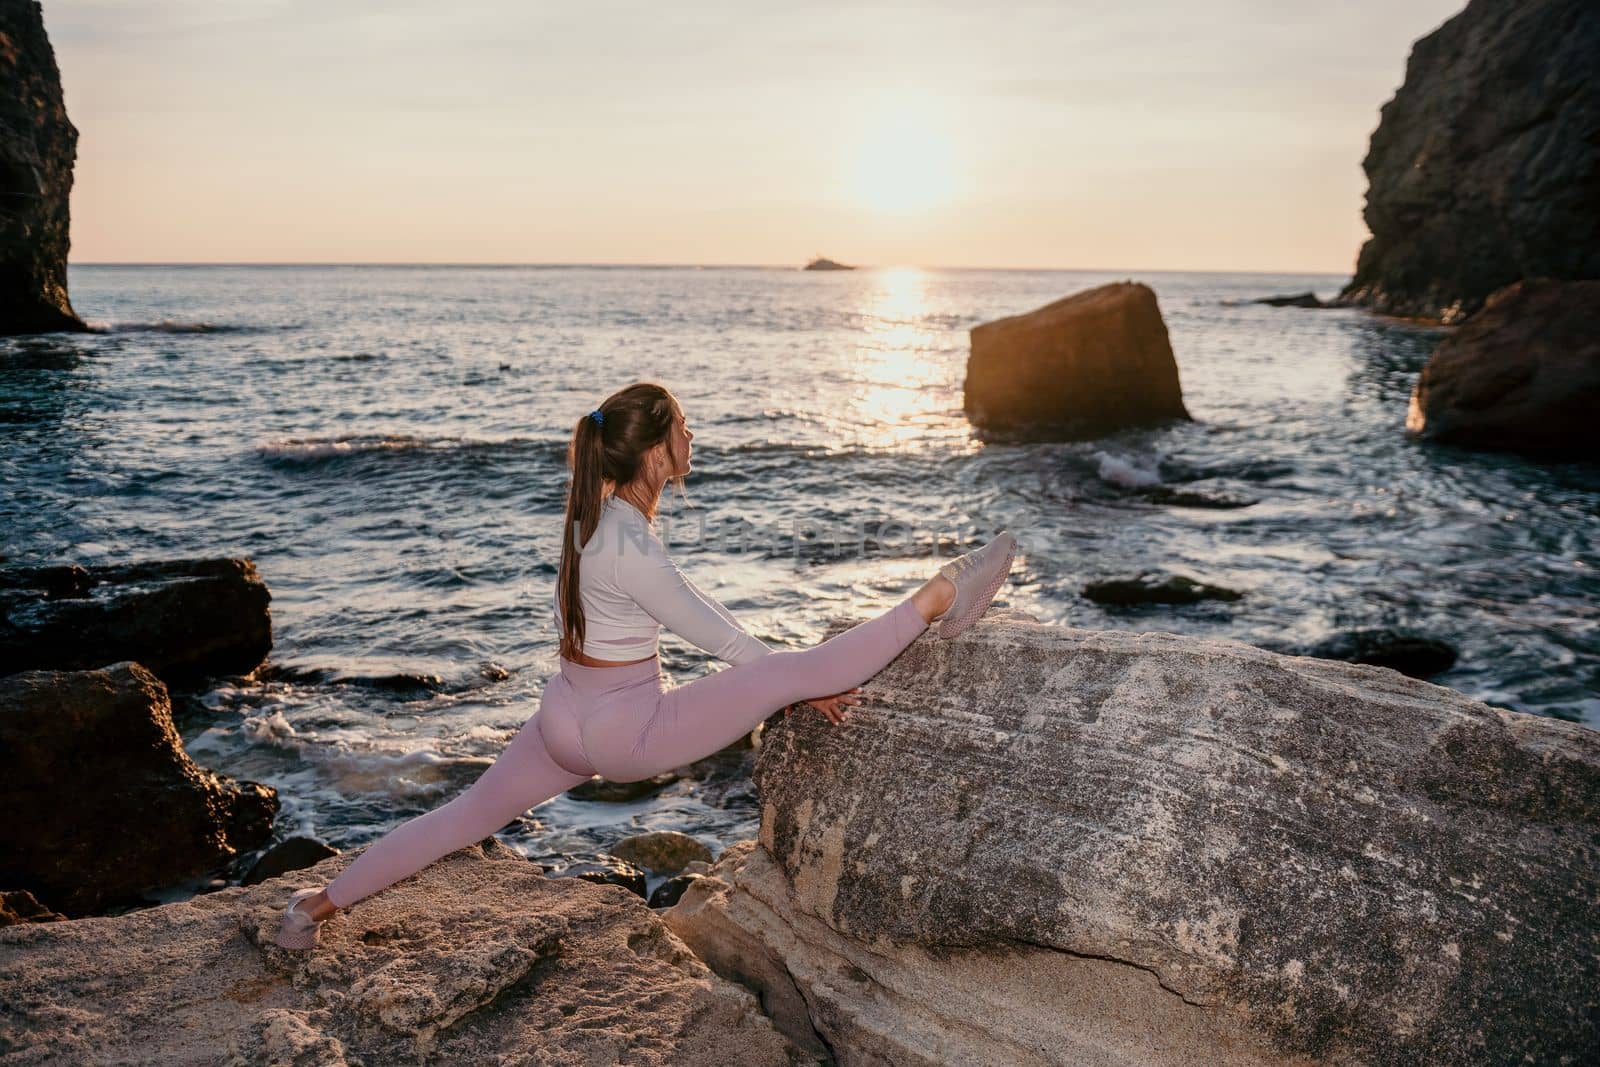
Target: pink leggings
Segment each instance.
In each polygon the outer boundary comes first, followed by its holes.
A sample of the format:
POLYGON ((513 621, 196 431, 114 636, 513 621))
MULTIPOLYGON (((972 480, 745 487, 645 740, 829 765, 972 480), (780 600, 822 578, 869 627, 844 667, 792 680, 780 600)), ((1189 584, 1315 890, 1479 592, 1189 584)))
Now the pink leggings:
POLYGON ((810 649, 776 652, 663 691, 659 657, 622 667, 587 667, 561 658, 559 672, 547 681, 540 707, 494 763, 472 786, 438 809, 408 821, 368 847, 326 889, 331 902, 342 909, 414 873, 443 856, 493 834, 523 812, 599 774, 616 782, 636 781, 703 758, 738 740, 776 711, 797 701, 837 694, 868 681, 927 629, 913 601, 909 600, 810 649))

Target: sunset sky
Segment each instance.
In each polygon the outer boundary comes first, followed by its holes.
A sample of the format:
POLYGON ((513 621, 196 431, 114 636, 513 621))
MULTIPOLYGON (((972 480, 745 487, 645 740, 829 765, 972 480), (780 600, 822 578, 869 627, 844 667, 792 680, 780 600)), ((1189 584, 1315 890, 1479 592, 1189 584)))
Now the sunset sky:
POLYGON ((1342 4, 1286 4, 1279 0, 1151 0, 1114 11, 1080 0, 993 8, 973 3, 824 4, 457 1, 453 3, 283 0, 44 0, 45 18, 80 141, 72 208, 73 262, 365 262, 798 264, 814 254, 878 265, 1350 272, 1362 238, 1363 156, 1381 106, 1400 84, 1411 43, 1463 7, 1463 0, 1350 0, 1342 4))

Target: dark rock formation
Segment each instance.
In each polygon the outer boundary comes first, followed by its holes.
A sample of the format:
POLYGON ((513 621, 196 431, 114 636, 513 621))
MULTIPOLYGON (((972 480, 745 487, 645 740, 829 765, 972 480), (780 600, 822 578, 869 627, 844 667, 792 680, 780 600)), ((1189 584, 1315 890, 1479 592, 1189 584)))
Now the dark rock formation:
POLYGON ((0 885, 29 890, 45 905, 76 917, 141 894, 219 869, 241 851, 257 848, 269 839, 278 804, 271 787, 224 778, 196 766, 185 753, 172 722, 166 690, 156 678, 137 664, 122 663, 100 670, 81 672, 27 672, 0 679, 0 830, 0 885))
POLYGON ((1424 439, 1470 447, 1568 453, 1600 459, 1600 281, 1562 282, 1517 283, 1492 295, 1488 303, 1440 344, 1420 375, 1413 392, 1406 423, 1408 432, 1424 439))
POLYGON ((698 874, 681 874, 668 879, 655 889, 650 895, 648 903, 653 910, 671 907, 679 901, 686 890, 704 875, 698 874))
POLYGON ((256 861, 239 883, 246 886, 255 885, 290 872, 311 867, 325 859, 339 854, 339 850, 315 838, 296 836, 285 839, 272 847, 256 861))
MULTIPOLYGON (((550 879, 502 844, 486 847, 463 850, 334 917, 322 930, 319 947, 309 953, 287 953, 270 943, 292 885, 279 881, 252 888, 230 888, 186 902, 112 918, 14 927, 0 933, 0 1057, 8 1063, 211 1065, 386 1065, 601 1064, 786 1066, 805 1061, 760 1012, 752 994, 712 974, 644 904, 621 890, 550 879)), ((343 856, 320 864, 308 881, 326 883, 349 861, 343 856)))
POLYGON ((44 28, 41 6, 36 0, 0 0, 0 335, 86 329, 68 300, 69 196, 78 135, 66 113, 58 68, 44 28))
POLYGON ((617 803, 626 803, 655 795, 680 779, 679 775, 668 772, 654 777, 631 782, 620 783, 597 777, 581 784, 568 791, 567 796, 582 801, 617 803))
POLYGON ((1570 722, 1494 709, 1453 691, 1377 668, 1274 654, 1231 641, 1075 629, 990 617, 953 643, 922 636, 865 687, 854 726, 840 728, 795 715, 767 731, 756 773, 763 806, 759 847, 736 845, 664 917, 706 961, 760 989, 770 1015, 795 1039, 860 1064, 1305 1063, 1446 1064, 1585 1062, 1600 1045, 1600 852, 1600 733, 1570 722))
POLYGON ((1313 292, 1308 291, 1299 294, 1275 296, 1255 299, 1252 303, 1278 307, 1321 308, 1332 306, 1321 301, 1313 292))
POLYGON ((75 566, 0 569, 0 674, 33 669, 68 670, 88 669, 123 660, 135 660, 170 684, 182 684, 207 675, 249 672, 264 659, 271 647, 270 593, 248 559, 213 559, 83 568, 75 566))
POLYGON ((1413 45, 1403 85, 1385 106, 1363 165, 1370 183, 1364 216, 1372 236, 1361 251, 1355 275, 1338 299, 1393 314, 1457 321, 1474 312, 1493 291, 1513 282, 1540 277, 1568 280, 1600 278, 1600 77, 1600 6, 1592 0, 1471 0, 1464 10, 1413 45))
POLYGON ((1185 576, 1155 571, 1142 571, 1134 577, 1096 580, 1087 584, 1083 591, 1085 597, 1098 603, 1119 606, 1146 604, 1190 604, 1205 600, 1238 601, 1244 594, 1234 590, 1196 581, 1185 576))
POLYGON ((1445 642, 1417 634, 1386 628, 1347 631, 1308 645, 1275 647, 1270 649, 1289 655, 1301 655, 1390 668, 1412 677, 1425 679, 1444 672, 1454 665, 1458 657, 1456 649, 1445 642))
POLYGON ((824 257, 819 257, 809 262, 803 269, 807 271, 848 271, 857 269, 853 266, 840 263, 824 257))
POLYGON ((1032 312, 980 325, 970 332, 971 348, 966 374, 964 408, 973 425, 993 435, 1035 440, 1089 439, 1126 427, 1190 418, 1182 399, 1177 366, 1153 290, 1132 281, 1102 286, 1070 296, 1032 312))
POLYGON ((604 858, 597 860, 586 860, 570 863, 551 873, 551 877, 578 879, 596 884, 618 886, 641 898, 646 898, 648 881, 645 872, 632 864, 612 858, 604 858))
POLYGON ((29 923, 63 921, 66 917, 43 906, 27 891, 9 891, 0 893, 0 927, 29 923))

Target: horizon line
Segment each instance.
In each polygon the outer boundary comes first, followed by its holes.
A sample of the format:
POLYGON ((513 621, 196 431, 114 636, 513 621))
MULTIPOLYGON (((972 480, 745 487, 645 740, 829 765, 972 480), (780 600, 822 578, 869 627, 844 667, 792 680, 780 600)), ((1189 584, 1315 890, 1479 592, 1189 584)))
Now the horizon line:
MULTIPOLYGON (((847 271, 806 271, 802 265, 752 263, 694 263, 583 261, 478 262, 470 261, 282 261, 104 260, 76 261, 68 258, 67 267, 286 267, 436 268, 487 269, 560 269, 761 270, 803 273, 851 273, 847 271)), ((1173 268, 1161 267, 1049 267, 1035 266, 1013 267, 938 265, 897 264, 855 264, 851 269, 865 272, 891 270, 1088 273, 1108 274, 1134 271, 1173 274, 1309 275, 1353 277, 1353 271, 1282 269, 1173 268)))

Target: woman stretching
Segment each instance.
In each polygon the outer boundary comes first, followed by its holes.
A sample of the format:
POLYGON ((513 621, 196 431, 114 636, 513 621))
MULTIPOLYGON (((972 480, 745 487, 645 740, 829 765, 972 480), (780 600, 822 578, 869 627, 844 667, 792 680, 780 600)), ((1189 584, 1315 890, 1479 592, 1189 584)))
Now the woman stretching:
POLYGON ((710 755, 740 738, 776 711, 805 699, 836 725, 843 721, 860 685, 879 672, 938 618, 940 638, 955 637, 982 616, 1010 569, 1017 542, 1008 532, 943 566, 933 578, 893 608, 810 649, 779 651, 764 645, 678 570, 652 528, 660 492, 669 478, 680 487, 690 468, 692 434, 676 398, 661 385, 641 381, 620 390, 577 423, 567 457, 572 471, 556 596, 555 622, 561 638, 559 671, 546 682, 539 710, 473 785, 441 808, 408 821, 365 849, 330 885, 293 893, 275 941, 285 949, 311 948, 325 919, 454 851, 489 836, 525 811, 599 774, 616 782, 641 780, 710 755), (733 666, 666 690, 655 648, 661 625, 733 666))

